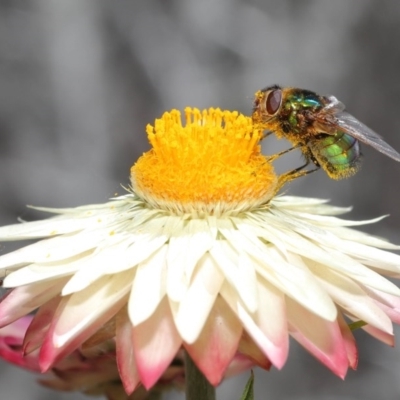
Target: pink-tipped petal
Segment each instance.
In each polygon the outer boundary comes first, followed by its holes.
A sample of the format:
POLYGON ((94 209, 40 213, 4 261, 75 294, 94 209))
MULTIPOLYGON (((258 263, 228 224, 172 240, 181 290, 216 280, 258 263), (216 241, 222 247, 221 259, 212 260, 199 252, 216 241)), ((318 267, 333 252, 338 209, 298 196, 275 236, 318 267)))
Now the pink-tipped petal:
POLYGON ((382 342, 390 346, 394 347, 395 343, 395 339, 394 335, 380 330, 370 325, 367 325, 361 328, 365 331, 370 335, 382 342))
POLYGON ((345 344, 337 321, 332 322, 324 320, 307 310, 299 304, 287 297, 287 312, 290 330, 291 335, 316 358, 330 369, 337 375, 343 379, 345 376, 349 365, 345 348, 345 344))
POLYGON ((211 384, 215 386, 220 383, 229 364, 232 360, 238 348, 240 338, 242 334, 242 328, 241 323, 226 303, 221 297, 217 298, 201 333, 196 342, 192 344, 185 343, 184 345, 190 356, 195 363, 211 384))
POLYGON ((132 322, 132 324, 136 326, 148 318, 154 311, 165 295, 166 291, 166 258, 167 246, 165 245, 137 266, 136 273, 131 292, 128 307, 129 316, 132 322))
POLYGON ((230 285, 224 284, 221 290, 221 295, 226 300, 230 307, 236 314, 242 323, 245 329, 252 339, 271 362, 278 369, 282 368, 286 361, 288 354, 288 335, 286 325, 286 315, 281 303, 279 291, 267 293, 265 286, 260 285, 261 293, 260 301, 262 302, 262 309, 253 314, 249 313, 230 285), (273 318, 270 323, 266 317, 261 314, 265 311, 272 319, 275 312, 281 311, 282 315, 277 315, 277 328, 272 328, 267 325, 275 323, 273 318), (271 310, 273 306, 265 302, 268 298, 276 308, 277 306, 277 310, 271 310), (269 338, 270 335, 274 341, 269 338))
MULTIPOLYGON (((269 370, 272 364, 270 360, 265 355, 256 344, 246 331, 244 331, 240 340, 238 349, 238 353, 235 357, 235 362, 237 355, 242 355, 252 361, 252 363, 264 369, 269 370)), ((231 370, 231 364, 228 369, 231 370)))
POLYGON ((50 327, 45 337, 40 353, 40 365, 43 372, 48 370, 57 361, 74 350, 91 336, 103 325, 118 312, 127 301, 127 296, 132 284, 133 275, 134 271, 128 271, 116 275, 106 276, 100 279, 87 288, 62 299, 57 309, 50 327))
POLYGON ((229 366, 224 375, 224 379, 227 378, 238 375, 256 366, 253 360, 243 355, 238 353, 239 354, 236 354, 234 358, 229 365, 229 366))
POLYGON ((354 371, 357 367, 358 363, 358 351, 355 339, 351 331, 342 314, 338 311, 338 322, 344 341, 345 348, 347 355, 349 365, 354 371))
POLYGON ((400 310, 400 297, 380 291, 376 289, 368 287, 364 287, 364 288, 369 295, 373 298, 380 303, 387 305, 387 306, 397 310, 400 310))
POLYGON ((22 368, 30 370, 36 372, 40 372, 37 355, 33 355, 23 356, 22 348, 16 347, 15 343, 7 343, 7 339, 0 338, 0 357, 8 362, 18 366, 22 368))
POLYGON ((376 302, 377 306, 383 311, 384 311, 386 315, 390 318, 391 321, 397 324, 400 324, 400 309, 394 309, 385 305, 385 304, 380 303, 376 302))
POLYGON ((377 306, 386 313, 391 320, 392 321, 400 325, 400 298, 396 296, 379 291, 375 289, 367 288, 365 289, 373 299, 377 306))
POLYGON ((42 345, 44 337, 51 323, 58 306, 61 300, 61 296, 57 296, 46 303, 40 307, 38 311, 33 318, 31 323, 29 327, 26 332, 23 343, 23 348, 24 354, 28 354, 37 349, 42 345))
POLYGON ((57 279, 50 283, 46 281, 19 287, 11 290, 1 299, 0 308, 0 327, 5 326, 17 320, 23 316, 28 314, 45 303, 53 297, 59 294, 64 284, 67 280, 67 278, 60 278, 62 279, 57 279))
POLYGON ((14 339, 18 341, 18 343, 22 343, 25 333, 29 326, 34 316, 30 315, 26 315, 19 319, 6 326, 1 328, 0 331, 0 335, 3 337, 7 337, 5 336, 16 338, 14 339))
POLYGON ((116 350, 117 364, 119 372, 126 394, 130 395, 137 387, 140 383, 140 379, 135 360, 134 353, 132 335, 132 324, 128 316, 125 306, 116 316, 116 350))
POLYGON ((154 313, 145 321, 137 326, 133 327, 133 341, 136 363, 141 380, 146 389, 150 389, 157 381, 172 361, 182 343, 182 341, 175 326, 167 297, 164 297, 154 313))
POLYGON ((393 330, 392 324, 387 314, 378 306, 374 300, 370 298, 364 290, 352 279, 330 269, 318 267, 314 269, 314 273, 319 276, 322 284, 335 302, 348 313, 365 322, 374 326, 379 329, 391 334, 393 330))
MULTIPOLYGON (((283 293, 278 289, 260 276, 258 276, 259 309, 252 315, 256 324, 260 329, 268 340, 275 346, 272 351, 276 356, 274 359, 274 365, 279 369, 284 365, 287 359, 289 350, 289 339, 287 327, 287 323, 285 299, 283 293)), ((267 356, 270 357, 270 355, 267 351, 267 356)))
POLYGON ((0 330, 0 357, 9 362, 22 368, 28 369, 36 372, 40 371, 38 361, 37 354, 25 356, 23 353, 22 348, 23 338, 28 327, 32 320, 32 316, 26 316, 5 327, 0 330))

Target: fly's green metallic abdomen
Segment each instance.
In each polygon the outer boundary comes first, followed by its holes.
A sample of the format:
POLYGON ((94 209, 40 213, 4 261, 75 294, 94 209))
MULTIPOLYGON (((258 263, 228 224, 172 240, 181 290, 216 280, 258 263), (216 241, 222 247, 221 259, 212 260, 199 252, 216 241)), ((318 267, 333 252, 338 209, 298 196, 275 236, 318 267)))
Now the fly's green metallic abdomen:
POLYGON ((359 141, 344 132, 338 131, 333 135, 321 134, 316 138, 319 139, 309 143, 309 147, 315 161, 325 169, 330 177, 335 179, 339 179, 350 176, 355 174, 359 168, 361 159, 359 141))

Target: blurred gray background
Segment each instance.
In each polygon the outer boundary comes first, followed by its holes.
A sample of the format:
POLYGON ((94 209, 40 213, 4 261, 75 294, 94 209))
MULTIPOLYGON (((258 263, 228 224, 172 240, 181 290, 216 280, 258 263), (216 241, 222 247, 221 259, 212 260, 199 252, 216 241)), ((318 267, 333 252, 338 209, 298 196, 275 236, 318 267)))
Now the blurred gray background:
MULTIPOLYGON (((17 218, 36 219, 44 216, 24 208, 26 204, 61 207, 106 201, 128 183, 130 166, 148 148, 144 128, 165 110, 189 106, 236 109, 246 114, 251 112, 253 92, 272 83, 311 89, 321 94, 333 94, 343 101, 351 113, 381 134, 394 147, 400 151, 400 3, 388 0, 347 1, 343 0, 188 0, 184 1, 152 0, 124 1, 78 0, 0 0, 0 221, 1 225, 15 222, 17 218)), ((400 351, 384 346, 362 332, 356 332, 360 353, 358 372, 350 372, 344 382, 334 376, 293 342, 289 361, 282 371, 256 372, 256 398, 277 400, 400 399, 400 351)), ((350 218, 359 219, 390 213, 390 218, 366 230, 400 243, 400 198, 399 187, 400 165, 374 150, 363 146, 364 162, 362 170, 353 178, 339 182, 329 180, 322 171, 293 183, 289 188, 289 194, 327 198, 337 205, 355 206, 350 218)), ((34 377, 1 363, 0 380, 0 399, 85 399, 75 394, 61 394, 37 387, 34 377)), ((238 399, 247 375, 225 382, 219 390, 219 399, 238 399)), ((278 169, 282 171, 300 165, 301 154, 293 154, 279 160, 278 169)), ((272 153, 288 147, 288 143, 269 139, 264 144, 265 153, 272 153)), ((7 244, 0 249, 2 253, 13 247, 7 244)), ((167 399, 179 398, 172 392, 167 399)))

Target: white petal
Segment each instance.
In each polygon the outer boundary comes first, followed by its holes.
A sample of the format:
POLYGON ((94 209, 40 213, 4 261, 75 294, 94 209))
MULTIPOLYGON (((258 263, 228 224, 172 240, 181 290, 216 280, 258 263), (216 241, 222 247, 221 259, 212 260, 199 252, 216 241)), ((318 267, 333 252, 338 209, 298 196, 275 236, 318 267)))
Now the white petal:
POLYGON ((192 282, 184 298, 179 305, 175 318, 175 323, 182 338, 186 343, 191 344, 195 342, 199 336, 213 306, 224 280, 224 277, 213 259, 209 255, 205 255, 199 262, 195 271, 192 282))
POLYGON ((186 261, 186 275, 188 280, 190 281, 192 274, 197 263, 203 256, 212 246, 214 242, 214 238, 209 228, 208 224, 205 220, 201 219, 194 219, 188 221, 188 232, 190 239, 188 245, 187 252, 190 256, 186 261))
POLYGON ((248 253, 250 257, 256 260, 256 270, 269 281, 285 293, 299 302, 305 307, 324 318, 333 321, 336 317, 336 308, 332 301, 313 276, 298 257, 288 262, 288 258, 294 256, 287 251, 288 248, 293 247, 297 250, 297 246, 293 245, 288 236, 290 233, 283 230, 275 230, 275 235, 271 236, 278 248, 271 245, 267 246, 258 239, 251 236, 251 226, 247 230, 244 226, 239 226, 243 234, 241 242, 237 241, 237 246, 241 246, 248 253), (291 242, 291 247, 286 244, 291 242), (282 252, 278 250, 283 248, 282 252))
POLYGON ((315 278, 304 264, 301 258, 289 253, 284 257, 289 257, 288 262, 274 247, 268 249, 268 253, 261 258, 261 254, 253 254, 257 259, 257 272, 287 295, 301 304, 306 308, 317 315, 327 320, 332 321, 336 319, 337 312, 336 307, 331 299, 315 278))
POLYGON ((125 195, 127 196, 122 196, 118 199, 105 203, 87 205, 70 208, 53 208, 49 207, 27 206, 30 208, 41 211, 56 214, 71 214, 85 216, 89 216, 99 211, 103 214, 110 212, 112 213, 116 209, 125 208, 130 207, 134 203, 132 195, 125 195))
POLYGON ((253 263, 250 258, 247 259, 248 263, 243 265, 240 255, 236 253, 230 243, 220 240, 218 240, 210 251, 211 256, 215 261, 227 280, 235 289, 250 312, 254 312, 258 308, 257 295, 253 290, 256 290, 254 268, 253 263), (244 268, 245 267, 249 268, 250 273, 247 279, 243 280, 244 268))
MULTIPOLYGON (((63 211, 63 209, 39 208, 40 210, 55 213, 59 213, 60 215, 39 221, 28 222, 24 222, 0 228, 0 240, 7 240, 24 239, 45 237, 74 232, 87 228, 101 229, 105 226, 109 226, 116 221, 121 214, 121 210, 115 207, 113 203, 100 204, 95 206, 87 206, 70 209, 64 209, 69 211, 63 211)), ((126 202, 124 207, 128 209, 130 203, 126 202)))
POLYGON ((340 241, 340 249, 349 255, 358 259, 362 262, 365 260, 365 262, 373 262, 377 266, 383 269, 387 266, 391 270, 395 271, 400 273, 400 256, 396 254, 392 253, 386 251, 362 244, 348 241, 340 241))
POLYGON ((346 220, 333 217, 331 213, 328 215, 315 213, 314 211, 308 212, 289 212, 285 210, 281 209, 273 209, 271 213, 280 219, 285 220, 293 224, 298 224, 296 223, 305 224, 318 225, 328 229, 340 226, 340 227, 347 226, 357 226, 375 223, 383 220, 387 216, 382 216, 367 220, 356 221, 350 220, 346 220))
POLYGON ((49 280, 70 275, 74 272, 79 268, 79 263, 73 262, 63 265, 59 265, 55 268, 54 266, 35 264, 32 264, 26 267, 21 268, 18 270, 14 271, 7 275, 3 282, 3 286, 9 288, 22 286, 28 284, 49 280))
MULTIPOLYGON (((286 360, 288 352, 288 343, 284 344, 285 339, 287 340, 287 330, 286 333, 286 338, 283 338, 283 342, 272 342, 269 336, 265 334, 259 325, 255 321, 246 309, 238 296, 234 291, 232 287, 225 282, 221 290, 221 296, 227 303, 241 321, 245 329, 260 349, 277 368, 282 368, 286 360)), ((271 319, 270 324, 272 325, 276 322, 271 319)))
POLYGON ((126 256, 128 247, 130 240, 124 240, 120 239, 114 243, 110 242, 109 246, 99 249, 94 253, 87 257, 82 259, 79 263, 79 268, 65 286, 62 292, 63 296, 79 291, 87 287, 98 279, 105 275, 109 274, 110 268, 114 268, 119 271, 127 270, 127 264, 129 261, 126 256))
POLYGON ((133 341, 135 353, 135 359, 143 385, 148 389, 156 383, 171 363, 182 343, 182 341, 176 329, 169 306, 168 299, 165 297, 150 318, 133 328, 133 341))
POLYGON ((292 196, 278 196, 271 201, 272 205, 280 209, 284 209, 291 210, 295 212, 301 211, 304 212, 309 212, 313 214, 328 215, 339 215, 351 211, 352 207, 339 207, 328 205, 329 200, 311 198, 307 198, 292 196))
POLYGON ((6 226, 0 228, 0 241, 7 241, 16 240, 31 239, 55 236, 61 234, 75 232, 81 230, 86 226, 87 222, 79 219, 71 219, 67 220, 56 217, 47 220, 28 222, 6 226))
POLYGON ((342 227, 338 227, 334 228, 331 228, 331 232, 342 239, 358 243, 369 246, 385 249, 396 250, 400 249, 400 246, 391 243, 383 238, 372 236, 364 232, 348 228, 342 227))
POLYGON ((127 272, 112 276, 105 277, 95 282, 89 287, 82 291, 75 293, 69 297, 62 313, 59 318, 55 321, 54 332, 54 343, 55 347, 61 347, 72 340, 76 336, 81 334, 86 331, 90 333, 90 327, 98 319, 109 310, 123 304, 124 299, 131 288, 133 272, 128 271, 127 272))
POLYGON ((287 299, 287 309, 290 331, 292 336, 310 352, 315 357, 343 379, 347 371, 349 364, 345 344, 345 340, 342 335, 339 325, 337 321, 327 321, 319 318, 314 314, 305 309, 291 299, 287 299))
POLYGON ((148 235, 144 234, 139 236, 134 243, 130 246, 119 256, 125 258, 118 264, 114 265, 110 264, 106 267, 104 272, 108 274, 113 274, 121 272, 131 268, 137 265, 145 260, 149 257, 160 248, 161 248, 168 239, 165 235, 148 235))
MULTIPOLYGON (((355 280, 367 286, 398 296, 400 296, 400 289, 394 284, 379 274, 339 251, 329 249, 329 253, 324 256, 319 258, 320 262, 329 266, 339 272, 350 277, 355 280)), ((314 263, 318 259, 317 257, 313 258, 314 263)))
POLYGON ((339 274, 331 270, 320 264, 313 266, 313 273, 320 277, 323 285, 329 294, 337 304, 345 309, 350 314, 388 333, 393 333, 392 323, 390 319, 360 287, 350 279, 339 274))
POLYGON ((5 326, 30 313, 52 298, 58 295, 66 281, 65 277, 51 282, 41 282, 25 286, 19 287, 9 292, 2 300, 0 304, 0 326, 5 326))
POLYGON ((259 327, 272 343, 280 347, 285 345, 288 346, 287 339, 288 341, 287 323, 285 305, 285 297, 283 293, 259 275, 257 279, 258 285, 259 303, 259 307, 254 316, 254 319, 259 327))
POLYGON ((151 316, 165 295, 166 291, 166 261, 165 261, 167 246, 164 245, 145 261, 138 265, 129 301, 128 308, 130 319, 135 326, 141 323, 151 316))
MULTIPOLYGON (((393 284, 378 274, 346 255, 342 251, 330 248, 325 250, 325 244, 316 245, 313 241, 307 239, 293 231, 288 231, 284 233, 280 229, 275 229, 274 232, 276 237, 286 242, 287 249, 302 256, 307 260, 312 260, 326 265, 368 286, 374 287, 380 290, 400 296, 400 290, 393 284)), ((323 241, 323 236, 312 234, 314 240, 323 241)))
POLYGON ((185 226, 177 233, 171 236, 169 242, 167 258, 168 273, 167 278, 167 292, 170 299, 177 302, 181 301, 187 290, 193 270, 198 261, 211 246, 213 242, 213 237, 206 221, 199 219, 194 219, 186 222, 185 226))
POLYGON ((88 233, 83 233, 64 235, 41 241, 4 255, 0 257, 0 269, 11 267, 15 265, 30 263, 41 263, 52 262, 66 259, 79 254, 96 247, 98 243, 104 235, 104 232, 95 231, 88 233))

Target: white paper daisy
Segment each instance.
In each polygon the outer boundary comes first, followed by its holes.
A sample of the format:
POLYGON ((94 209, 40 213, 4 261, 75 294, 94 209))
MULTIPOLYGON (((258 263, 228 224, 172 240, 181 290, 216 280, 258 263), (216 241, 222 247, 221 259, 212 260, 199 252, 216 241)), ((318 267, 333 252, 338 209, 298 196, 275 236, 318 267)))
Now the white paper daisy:
POLYGON ((218 385, 230 364, 240 368, 255 364, 267 369, 272 365, 281 369, 287 360, 290 335, 341 378, 349 367, 356 368, 358 351, 348 323, 360 321, 363 329, 388 344, 393 344, 392 321, 400 322, 400 289, 381 275, 397 277, 400 271, 400 257, 381 249, 399 249, 390 243, 357 231, 350 227, 381 220, 356 222, 336 218, 349 209, 334 207, 322 200, 275 195, 288 177, 277 177, 271 165, 260 153, 261 132, 253 127, 251 119, 237 113, 210 109, 203 111, 187 109, 184 125, 178 111, 167 113, 146 130, 153 148, 141 157, 131 170, 132 191, 107 203, 67 209, 40 209, 57 215, 44 221, 28 222, 0 228, 0 240, 43 239, 36 243, 0 257, 0 268, 5 272, 4 287, 13 288, 0 304, 0 326, 4 326, 37 309, 25 336, 23 347, 26 354, 39 350, 40 366, 44 372, 81 346, 115 336, 118 368, 126 391, 130 394, 140 382, 147 388, 153 387, 183 346, 210 383, 218 385))

